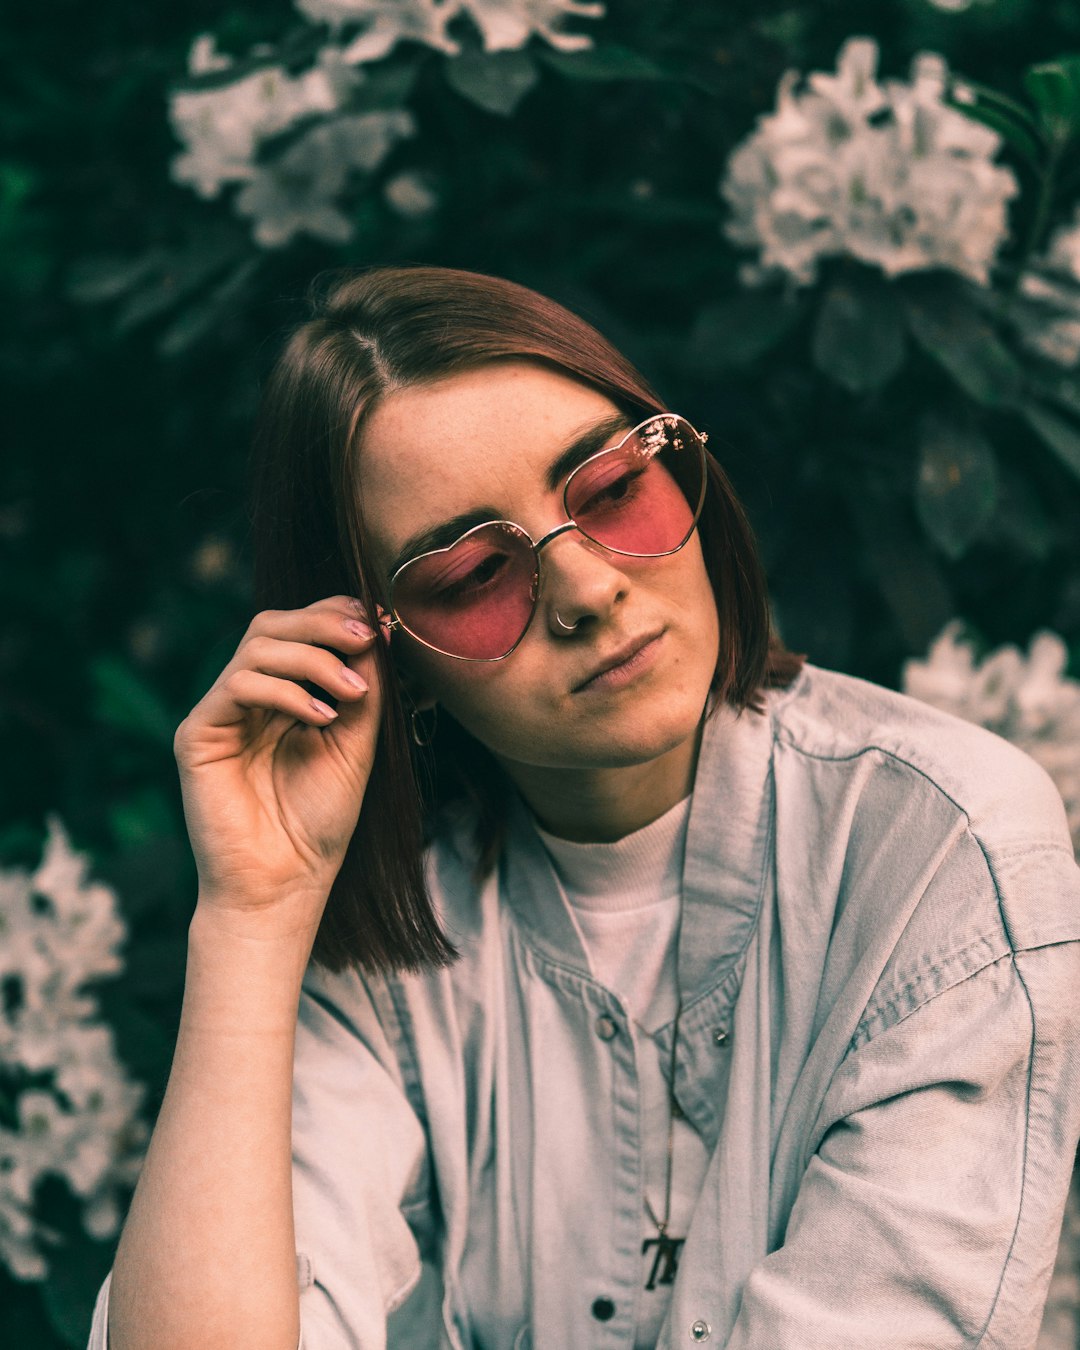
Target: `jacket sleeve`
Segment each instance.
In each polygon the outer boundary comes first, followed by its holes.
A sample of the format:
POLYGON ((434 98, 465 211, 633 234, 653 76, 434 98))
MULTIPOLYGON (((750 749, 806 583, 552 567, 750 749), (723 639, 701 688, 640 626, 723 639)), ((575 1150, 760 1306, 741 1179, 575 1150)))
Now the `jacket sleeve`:
MULTIPOLYGON (((438 1345, 438 1307, 429 1265, 418 1300, 408 1298, 422 1278, 422 1244, 429 1249, 434 1243, 425 1134, 404 1088, 405 1076, 385 1021, 393 1016, 392 1005, 353 976, 328 977, 310 970, 300 997, 294 1065, 293 1114, 293 1196, 301 1325, 299 1350, 383 1350, 387 1343, 389 1315, 399 1309, 393 1340, 423 1350, 438 1345)), ((87 1350, 108 1350, 107 1328, 110 1273, 98 1296, 87 1350)))
POLYGON ((382 1350, 388 1341, 388 1316, 401 1308, 392 1344, 404 1336, 416 1350, 438 1345, 438 1316, 429 1278, 424 1280, 421 1300, 408 1299, 421 1281, 424 1262, 438 1264, 426 1135, 406 1088, 411 1072, 398 1055, 402 1045, 392 1002, 381 983, 368 988, 356 975, 324 977, 319 973, 306 980, 299 1010, 294 1076, 293 1143, 293 1192, 303 1350, 382 1350))
POLYGON ((953 1347, 1034 1350, 1059 1236, 1080 1126, 1080 942, 1072 940, 1008 954, 941 991, 849 1052, 826 1094, 815 1149, 799 1188, 782 1246, 753 1268, 726 1350, 949 1350, 953 1347))

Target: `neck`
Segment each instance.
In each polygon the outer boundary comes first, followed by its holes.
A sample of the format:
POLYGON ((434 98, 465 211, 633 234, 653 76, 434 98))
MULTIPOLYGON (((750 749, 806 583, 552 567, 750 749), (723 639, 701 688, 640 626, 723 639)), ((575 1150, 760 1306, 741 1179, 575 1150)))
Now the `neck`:
POLYGON ((645 763, 611 768, 568 769, 543 767, 507 761, 499 761, 544 829, 555 836, 576 842, 614 842, 656 820, 692 792, 701 734, 700 725, 694 735, 667 753, 645 763))

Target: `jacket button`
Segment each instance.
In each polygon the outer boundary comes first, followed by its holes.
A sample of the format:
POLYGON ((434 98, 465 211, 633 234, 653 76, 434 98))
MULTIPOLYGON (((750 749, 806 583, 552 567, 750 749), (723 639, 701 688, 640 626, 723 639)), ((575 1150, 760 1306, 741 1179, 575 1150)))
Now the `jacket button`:
POLYGON ((596 1033, 603 1041, 610 1041, 617 1034, 618 1028, 617 1023, 608 1014, 602 1014, 596 1018, 595 1027, 596 1033))
POLYGON ((599 1297, 591 1304, 591 1311, 594 1318, 600 1321, 607 1321, 611 1319, 615 1311, 615 1306, 612 1300, 607 1297, 599 1297))
POLYGON ((709 1325, 706 1321, 699 1319, 693 1323, 690 1329, 691 1339, 696 1342, 704 1342, 710 1337, 711 1329, 709 1325))
POLYGON ((728 1032, 722 1028, 715 1028, 713 1032, 713 1041, 718 1046, 722 1046, 726 1044, 729 1038, 728 1032))

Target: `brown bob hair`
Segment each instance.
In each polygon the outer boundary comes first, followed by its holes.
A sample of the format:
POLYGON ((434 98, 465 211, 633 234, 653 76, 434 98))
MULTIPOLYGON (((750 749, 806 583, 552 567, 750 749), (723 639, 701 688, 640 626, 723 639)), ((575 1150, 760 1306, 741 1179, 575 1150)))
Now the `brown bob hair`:
MULTIPOLYGON (((435 267, 386 267, 334 275, 312 288, 311 316, 292 333, 267 382, 256 427, 252 468, 252 520, 256 609, 297 609, 334 594, 358 596, 370 613, 386 599, 384 583, 366 564, 358 462, 365 418, 384 393, 504 359, 534 359, 598 390, 635 421, 667 408, 636 369, 593 327, 555 302, 523 286, 486 275, 435 267)), ((438 923, 425 882, 423 855, 430 825, 440 810, 458 801, 469 804, 477 833, 477 876, 490 871, 499 851, 505 782, 489 753, 447 716, 429 753, 418 750, 410 733, 403 692, 386 645, 374 649, 385 696, 377 752, 362 809, 314 942, 313 961, 336 974, 349 967, 372 971, 416 970, 448 963, 457 954, 438 923)), ((762 688, 791 683, 803 660, 786 651, 772 634, 765 581, 751 527, 726 475, 710 454, 709 486, 698 532, 718 608, 721 638, 713 689, 719 703, 759 709, 762 688)))

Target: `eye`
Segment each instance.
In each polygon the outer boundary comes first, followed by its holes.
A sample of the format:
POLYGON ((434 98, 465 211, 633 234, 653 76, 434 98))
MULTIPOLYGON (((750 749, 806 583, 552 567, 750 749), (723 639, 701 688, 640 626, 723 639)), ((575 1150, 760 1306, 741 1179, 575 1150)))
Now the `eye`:
POLYGON ((473 593, 495 582, 510 561, 507 555, 493 550, 486 552, 470 550, 470 556, 461 560, 461 564, 446 569, 437 586, 433 588, 436 597, 442 601, 451 601, 473 593))
POLYGON ((648 462, 637 458, 630 459, 621 453, 614 456, 607 462, 600 460, 586 468, 573 482, 570 503, 574 517, 604 513, 622 509, 636 500, 643 486, 642 481, 648 468, 648 462))

